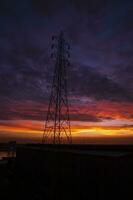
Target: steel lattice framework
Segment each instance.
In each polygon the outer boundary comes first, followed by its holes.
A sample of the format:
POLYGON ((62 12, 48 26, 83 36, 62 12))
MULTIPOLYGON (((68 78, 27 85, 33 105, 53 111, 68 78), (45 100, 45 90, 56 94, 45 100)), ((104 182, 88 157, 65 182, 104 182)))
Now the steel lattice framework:
POLYGON ((70 125, 69 112, 68 98, 67 85, 67 68, 69 64, 68 58, 70 57, 69 52, 70 47, 69 45, 64 38, 64 35, 61 31, 58 37, 54 36, 52 38, 53 42, 56 42, 51 47, 54 51, 51 55, 51 57, 55 58, 55 67, 52 86, 50 98, 47 115, 45 125, 44 131, 43 138, 42 142, 45 143, 62 144, 60 143, 71 143, 72 141, 70 125))

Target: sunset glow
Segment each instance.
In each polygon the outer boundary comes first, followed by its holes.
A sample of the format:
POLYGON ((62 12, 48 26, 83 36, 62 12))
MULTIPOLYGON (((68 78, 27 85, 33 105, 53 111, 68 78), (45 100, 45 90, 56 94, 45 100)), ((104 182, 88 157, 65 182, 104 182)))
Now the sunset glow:
MULTIPOLYGON (((76 137, 81 138, 88 138, 88 144, 89 142, 89 138, 111 138, 121 138, 125 137, 129 139, 133 137, 133 128, 132 109, 132 105, 129 103, 122 103, 120 104, 116 102, 106 101, 97 101, 89 102, 89 99, 85 98, 87 103, 82 105, 81 102, 83 99, 82 97, 76 105, 72 97, 71 101, 70 112, 71 126, 71 130, 74 141, 76 137)), ((41 141, 44 129, 45 121, 47 110, 47 105, 40 103, 35 103, 31 101, 23 103, 17 102, 7 105, 6 106, 6 110, 4 107, 4 114, 3 119, 0 120, 0 133, 1 139, 7 138, 19 140, 23 138, 28 141, 30 140, 35 141, 41 141), (7 119, 4 118, 6 114, 7 119)), ((1 111, 1 117, 3 114, 1 111)))
POLYGON ((0 60, 0 141, 18 140, 20 142, 28 142, 31 140, 35 142, 41 142, 47 113, 55 64, 55 60, 50 58, 52 51, 56 54, 55 49, 51 49, 53 35, 59 35, 60 31, 63 30, 65 39, 70 45, 70 58, 67 58, 71 64, 67 68, 67 84, 72 136, 74 141, 78 138, 85 140, 89 143, 92 138, 97 142, 97 138, 102 138, 103 143, 106 143, 104 138, 108 138, 113 143, 124 143, 126 137, 126 143, 131 143, 133 135, 133 42, 132 38, 133 34, 132 21, 132 15, 133 1, 119 2, 121 3, 111 1, 106 3, 101 1, 92 2, 88 1, 84 2, 74 1, 66 1, 59 6, 55 2, 35 1, 25 1, 10 3, 2 0, 0 20, 1 25, 0 36, 1 59, 0 60))

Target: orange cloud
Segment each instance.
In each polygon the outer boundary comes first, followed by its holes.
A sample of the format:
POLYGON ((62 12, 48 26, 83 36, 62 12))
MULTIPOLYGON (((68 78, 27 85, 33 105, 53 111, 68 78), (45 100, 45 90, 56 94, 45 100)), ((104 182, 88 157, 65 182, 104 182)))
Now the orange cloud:
MULTIPOLYGON (((112 138, 120 137, 118 138, 127 137, 132 137, 133 135, 132 121, 133 111, 133 107, 131 103, 122 103, 120 104, 116 102, 108 101, 95 101, 91 103, 86 103, 83 105, 75 104, 70 106, 70 112, 71 124, 72 134, 74 138, 79 137, 85 138, 87 137, 96 138, 100 137, 107 138, 113 137, 112 138)), ((9 105, 7 111, 10 112, 5 114, 10 119, 4 119, 0 121, 0 138, 6 136, 7 139, 12 137, 17 138, 38 138, 41 140, 43 133, 45 121, 44 121, 47 110, 47 106, 42 103, 37 103, 29 101, 24 104, 21 102, 17 102, 16 105, 9 105)))
POLYGON ((90 137, 105 137, 109 136, 116 137, 125 136, 123 135, 128 136, 133 136, 133 127, 129 126, 130 127, 106 127, 108 126, 104 127, 105 126, 101 127, 96 126, 94 127, 73 127, 72 130, 74 136, 87 137, 87 136, 90 137))
POLYGON ((94 103, 90 103, 82 105, 83 106, 76 104, 78 105, 73 105, 71 109, 70 109, 72 114, 76 114, 74 113, 81 114, 87 114, 95 116, 101 118, 106 118, 123 119, 127 119, 131 121, 133 120, 133 104, 131 103, 120 103, 111 101, 101 100, 102 101, 97 101, 94 103))
MULTIPOLYGON (((85 124, 80 123, 80 125, 77 124, 77 125, 72 124, 71 127, 72 135, 74 138, 77 137, 118 137, 125 136, 130 137, 128 136, 133 136, 133 128, 131 125, 115 126, 93 126, 85 124)), ((8 125, 6 125, 7 121, 5 124, 0 125, 0 133, 6 133, 9 137, 14 136, 17 138, 24 137, 29 138, 27 137, 36 138, 42 138, 44 128, 44 124, 40 121, 21 120, 13 121, 14 120, 8 122, 8 125)))

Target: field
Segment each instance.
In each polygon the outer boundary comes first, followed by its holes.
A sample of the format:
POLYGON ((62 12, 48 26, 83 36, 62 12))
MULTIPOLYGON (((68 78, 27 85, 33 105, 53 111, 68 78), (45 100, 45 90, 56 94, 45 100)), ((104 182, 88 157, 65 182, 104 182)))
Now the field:
POLYGON ((8 183, 9 184, 5 183, 6 187, 6 191, 10 192, 2 194, 7 198, 12 195, 15 199, 33 199, 31 200, 38 199, 54 200, 83 199, 99 200, 110 199, 119 199, 124 198, 128 200, 132 199, 133 195, 133 189, 132 191, 133 181, 133 146, 91 145, 38 145, 31 144, 29 145, 22 145, 17 147, 15 164, 11 162, 9 163, 10 170, 8 170, 8 183))

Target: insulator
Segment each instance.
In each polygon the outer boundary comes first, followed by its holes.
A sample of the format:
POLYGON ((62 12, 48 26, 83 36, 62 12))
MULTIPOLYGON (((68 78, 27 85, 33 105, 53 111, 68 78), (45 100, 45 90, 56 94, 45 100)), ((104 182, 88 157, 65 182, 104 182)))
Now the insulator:
POLYGON ((68 50, 70 49, 70 47, 69 43, 65 42, 65 45, 68 50))
POLYGON ((56 39, 55 38, 55 36, 52 36, 52 40, 56 39))
POLYGON ((68 44, 68 50, 70 50, 70 46, 68 44))
POLYGON ((70 66, 70 62, 67 62, 67 66, 70 66))
POLYGON ((54 56, 53 52, 50 57, 53 58, 54 56))
POLYGON ((52 41, 56 39, 58 38, 56 36, 52 36, 52 41))
POLYGON ((67 54, 68 58, 70 58, 70 55, 68 51, 67 54))
POLYGON ((52 52, 50 57, 52 58, 56 57, 56 53, 53 52, 53 54, 52 52))
POLYGON ((57 45, 53 44, 51 45, 51 49, 56 48, 56 46, 57 45))
POLYGON ((68 59, 65 59, 63 60, 66 65, 69 66, 70 66, 70 63, 68 59))

